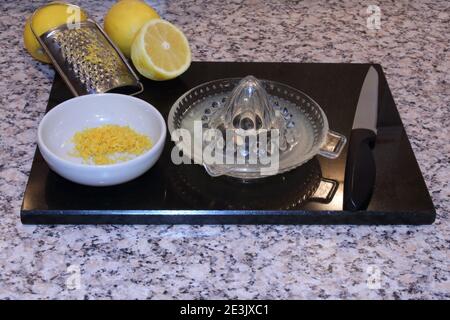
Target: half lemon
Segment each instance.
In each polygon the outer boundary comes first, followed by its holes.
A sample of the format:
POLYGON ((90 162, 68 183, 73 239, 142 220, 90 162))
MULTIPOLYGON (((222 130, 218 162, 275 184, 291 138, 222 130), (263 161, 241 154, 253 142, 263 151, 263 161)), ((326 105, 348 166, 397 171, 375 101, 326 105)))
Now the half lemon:
POLYGON ((172 79, 180 75, 189 68, 191 61, 191 53, 187 39, 181 30, 169 22, 161 19, 155 19, 146 23, 140 30, 133 42, 131 49, 131 58, 134 65, 140 74, 150 79, 159 81, 172 79))

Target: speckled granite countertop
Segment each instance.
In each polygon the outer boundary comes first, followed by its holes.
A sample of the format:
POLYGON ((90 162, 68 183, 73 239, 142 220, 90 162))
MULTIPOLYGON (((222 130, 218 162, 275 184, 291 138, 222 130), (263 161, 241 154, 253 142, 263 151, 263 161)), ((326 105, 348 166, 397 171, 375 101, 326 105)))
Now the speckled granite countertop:
MULTIPOLYGON (((160 1, 155 6, 162 16, 180 26, 189 38, 195 60, 235 61, 373 62, 382 64, 437 210, 437 221, 431 226, 360 227, 352 226, 38 226, 23 226, 19 218, 21 201, 36 145, 37 126, 45 109, 53 76, 52 68, 32 60, 22 47, 22 29, 25 19, 42 1, 3 0, 0 5, 0 38, 3 50, 0 59, 0 211, 0 298, 348 298, 450 298, 450 200, 450 126, 449 69, 450 1, 378 1, 381 11, 381 30, 375 31, 366 28, 367 3, 363 1, 245 1, 246 6, 237 1, 160 1), (78 289, 72 289, 73 279, 79 269, 81 275, 78 289), (367 280, 375 280, 374 285, 367 285, 367 280)), ((100 22, 112 1, 77 1, 100 22)))

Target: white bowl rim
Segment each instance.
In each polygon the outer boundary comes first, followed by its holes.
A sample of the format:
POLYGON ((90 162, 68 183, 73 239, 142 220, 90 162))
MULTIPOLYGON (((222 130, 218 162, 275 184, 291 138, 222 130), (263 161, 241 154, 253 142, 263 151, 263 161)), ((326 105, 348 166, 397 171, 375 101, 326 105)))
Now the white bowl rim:
POLYGON ((100 93, 96 94, 90 94, 71 98, 62 102, 54 107, 44 115, 38 126, 38 146, 43 148, 46 152, 66 165, 78 168, 91 169, 107 168, 108 169, 118 169, 132 164, 151 154, 158 152, 162 144, 165 144, 166 134, 166 124, 164 119, 160 112, 152 105, 146 101, 142 99, 123 94, 113 93, 100 93), (159 139, 151 148, 142 154, 130 160, 113 164, 97 165, 80 163, 76 163, 65 159, 59 156, 50 150, 45 143, 42 137, 42 131, 49 114, 56 111, 53 110, 59 109, 73 100, 79 100, 88 99, 95 96, 119 96, 136 102, 143 103, 146 107, 150 107, 156 115, 161 125, 161 132, 159 139))

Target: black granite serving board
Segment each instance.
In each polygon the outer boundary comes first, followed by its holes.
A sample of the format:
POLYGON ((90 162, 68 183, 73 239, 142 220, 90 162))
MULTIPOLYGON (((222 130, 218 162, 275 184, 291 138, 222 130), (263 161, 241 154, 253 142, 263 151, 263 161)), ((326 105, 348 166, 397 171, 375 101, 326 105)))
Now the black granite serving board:
MULTIPOLYGON (((345 169, 346 147, 338 159, 330 160, 319 156, 295 170, 282 175, 248 183, 225 177, 212 178, 198 165, 173 165, 169 158, 173 143, 168 139, 162 156, 155 166, 142 176, 128 183, 111 187, 88 187, 71 183, 50 170, 37 149, 32 166, 21 211, 22 222, 26 224, 295 224, 431 224, 435 218, 435 210, 409 142, 381 67, 375 65, 380 74, 380 98, 377 142, 374 152, 377 169, 376 182, 372 199, 366 211, 348 212, 342 211, 343 182, 345 169), (333 198, 326 200, 314 193, 321 179, 335 182, 336 190, 333 198)), ((165 82, 144 81, 145 91, 139 96, 159 109, 166 119, 171 106, 180 95, 191 88, 206 81, 229 77, 240 77, 251 74, 259 78, 274 80, 285 83, 303 91, 317 101, 327 115, 331 129, 349 136, 360 90, 369 64, 313 64, 279 63, 194 62, 186 73, 177 79, 165 82)), ((47 110, 70 98, 71 94, 57 75, 52 88, 47 110)))

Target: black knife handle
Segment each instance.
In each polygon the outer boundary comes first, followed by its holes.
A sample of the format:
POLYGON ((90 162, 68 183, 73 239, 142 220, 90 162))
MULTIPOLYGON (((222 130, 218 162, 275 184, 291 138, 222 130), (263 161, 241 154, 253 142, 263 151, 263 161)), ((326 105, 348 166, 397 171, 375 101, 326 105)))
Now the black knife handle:
POLYGON ((350 137, 346 164, 344 186, 344 192, 343 209, 353 211, 366 209, 372 196, 375 180, 376 172, 376 168, 372 150, 375 144, 376 135, 373 131, 366 129, 353 129, 350 137))

